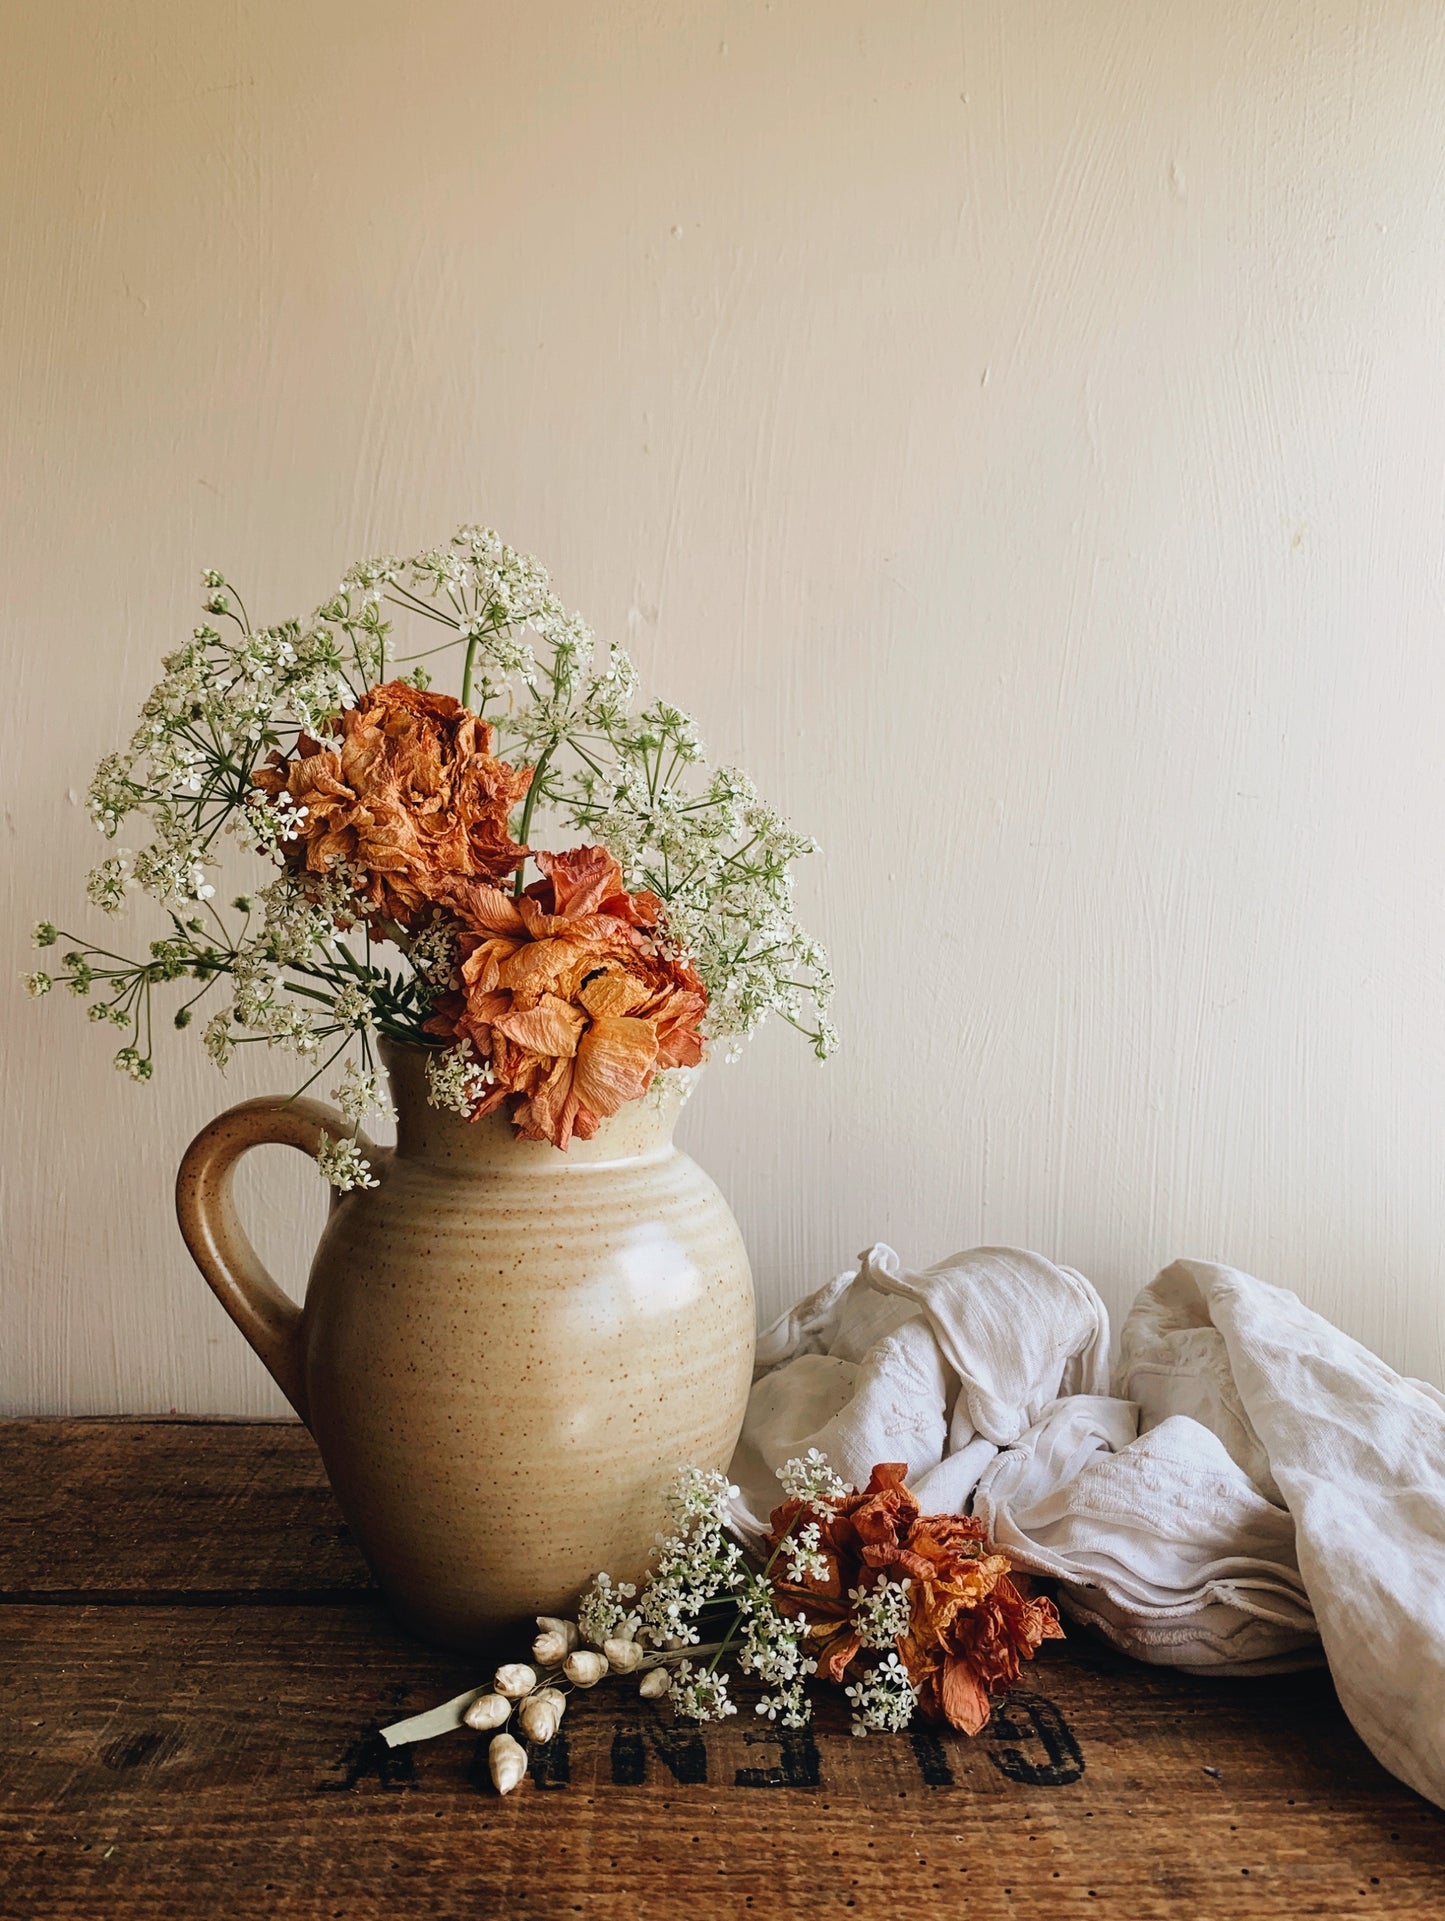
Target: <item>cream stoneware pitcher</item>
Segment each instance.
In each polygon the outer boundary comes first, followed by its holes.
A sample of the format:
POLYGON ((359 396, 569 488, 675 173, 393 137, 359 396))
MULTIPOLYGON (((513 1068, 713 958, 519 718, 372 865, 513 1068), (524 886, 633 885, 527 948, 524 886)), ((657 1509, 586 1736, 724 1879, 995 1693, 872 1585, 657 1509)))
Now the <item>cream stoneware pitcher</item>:
POLYGON ((231 1192, 235 1164, 250 1147, 279 1142, 314 1155, 325 1136, 350 1132, 337 1113, 309 1099, 261 1098, 232 1107, 201 1132, 183 1159, 176 1192, 181 1234, 207 1281, 314 1436, 341 1509, 401 1624, 431 1642, 472 1649, 526 1616, 567 1613, 597 1570, 636 1579, 664 1519, 664 1493, 681 1466, 726 1467, 741 1425, 753 1364, 754 1316, 750 1267, 736 1224, 715 1185, 671 1140, 679 1100, 665 1091, 634 1102, 567 1151, 517 1139, 503 1112, 470 1124, 427 1103, 423 1052, 383 1046, 399 1120, 395 1150, 364 1146, 379 1185, 337 1198, 314 1259, 303 1307, 295 1305, 263 1268, 239 1223, 231 1192))

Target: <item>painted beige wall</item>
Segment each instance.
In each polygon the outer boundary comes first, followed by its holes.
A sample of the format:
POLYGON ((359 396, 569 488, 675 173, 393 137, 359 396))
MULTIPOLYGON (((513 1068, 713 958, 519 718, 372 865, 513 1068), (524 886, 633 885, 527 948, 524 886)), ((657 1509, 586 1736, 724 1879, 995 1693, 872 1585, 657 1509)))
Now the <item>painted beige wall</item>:
MULTIPOLYGON (((504 5, 253 0, 228 5, 12 0, 0 13, 3 770, 7 965, 24 967, 31 921, 73 907, 98 845, 77 803, 94 760, 126 730, 163 649, 193 625, 200 567, 224 567, 267 618, 308 609, 359 554, 422 544, 480 517, 549 559, 563 592, 827 844, 802 897, 836 957, 847 1051, 827 1070, 772 1035, 698 1095, 687 1132, 740 1214, 769 1314, 881 1236, 918 1264, 984 1239, 1028 1243, 1083 1267, 1117 1308, 1171 1255, 1223 1256, 1293 1288, 1399 1365, 1445 1374, 1445 862, 1445 569, 1445 13, 1403 0, 1076 0, 1075 4, 504 5)), ((172 1170, 189 1135, 225 1101, 281 1082, 281 1061, 223 1081, 173 1035, 149 1090, 123 1083, 77 1010, 3 989, 3 1409, 272 1411, 280 1402, 185 1260, 170 1220, 172 1170)), ((253 1181, 265 1246, 298 1276, 321 1201, 299 1164, 253 1181)))

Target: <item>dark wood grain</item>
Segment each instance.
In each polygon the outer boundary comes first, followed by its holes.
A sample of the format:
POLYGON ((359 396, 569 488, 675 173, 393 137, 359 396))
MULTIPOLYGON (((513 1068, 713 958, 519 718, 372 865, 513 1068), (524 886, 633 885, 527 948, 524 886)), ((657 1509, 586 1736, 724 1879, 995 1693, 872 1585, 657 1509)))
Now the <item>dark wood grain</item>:
POLYGON ((484 1744, 465 1733, 401 1752, 384 1749, 375 1730, 480 1678, 474 1663, 410 1643, 368 1594, 294 1430, 25 1424, 0 1433, 0 1544, 8 1591, 49 1598, 0 1606, 0 1916, 41 1918, 500 1916, 678 1917, 867 1915, 1216 1917, 1439 1916, 1445 1912, 1445 1817, 1385 1775, 1350 1731, 1324 1674, 1215 1685, 1134 1666, 1081 1639, 1049 1651, 991 1734, 852 1739, 835 1700, 810 1734, 785 1744, 751 1713, 695 1734, 618 1688, 581 1698, 519 1792, 502 1802, 487 1785, 484 1744), (108 1571, 134 1597, 154 1564, 186 1605, 152 1601, 77 1607, 56 1597, 108 1571), (104 1459, 145 1464, 148 1484, 117 1492, 104 1459), (164 1526, 164 1488, 188 1490, 175 1537, 164 1526), (38 1479, 63 1470, 48 1530, 38 1479), (82 1513, 84 1488, 111 1488, 110 1511, 82 1513), (205 1538, 204 1514, 225 1518, 225 1540, 205 1538))
POLYGON ((178 1594, 239 1590, 277 1593, 353 1592, 370 1587, 369 1575, 336 1510, 314 1442, 301 1423, 128 1422, 20 1420, 0 1423, 0 1593, 15 1596, 178 1594))

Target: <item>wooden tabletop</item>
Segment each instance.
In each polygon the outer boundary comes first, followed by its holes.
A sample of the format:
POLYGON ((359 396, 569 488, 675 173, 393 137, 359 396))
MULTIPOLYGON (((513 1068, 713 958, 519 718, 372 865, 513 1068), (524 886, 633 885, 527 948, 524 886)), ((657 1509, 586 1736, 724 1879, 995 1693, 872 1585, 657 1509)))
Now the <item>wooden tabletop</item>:
POLYGON ((584 1917, 702 1921, 713 1916, 1039 1917, 1414 1916, 1445 1916, 1445 1816, 1386 1775, 1351 1732, 1324 1673, 1253 1682, 1199 1682, 1126 1662, 1080 1635, 1047 1651, 979 1740, 934 1732, 854 1740, 835 1701, 803 1735, 782 1736, 749 1714, 698 1732, 618 1686, 578 1700, 523 1787, 503 1802, 488 1786, 484 1742, 464 1731, 412 1749, 386 1750, 376 1729, 486 1678, 482 1664, 412 1643, 392 1624, 340 1522, 308 1435, 293 1424, 0 1422, 0 1913, 7 1921, 201 1917, 584 1917))

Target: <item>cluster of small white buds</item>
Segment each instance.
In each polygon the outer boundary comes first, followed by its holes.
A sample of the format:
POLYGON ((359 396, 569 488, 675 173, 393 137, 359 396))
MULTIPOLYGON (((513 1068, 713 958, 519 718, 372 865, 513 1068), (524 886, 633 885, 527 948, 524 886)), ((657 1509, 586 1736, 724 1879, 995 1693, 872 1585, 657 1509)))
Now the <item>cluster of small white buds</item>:
POLYGON ((565 1696, 555 1688, 543 1688, 528 1696, 522 1703, 518 1711, 518 1720, 529 1741, 543 1746, 552 1740, 557 1733, 566 1705, 565 1696))
POLYGON ((543 1667, 560 1665, 577 1646, 580 1638, 575 1623, 558 1617, 536 1616, 539 1632, 533 1642, 532 1651, 534 1659, 543 1667))
MULTIPOLYGON (((478 1694, 467 1706, 461 1718, 466 1726, 483 1733, 503 1729, 516 1710, 516 1722, 525 1741, 544 1746, 556 1736, 566 1708, 566 1695, 555 1687, 540 1685, 537 1670, 527 1663, 507 1663, 495 1670, 492 1689, 478 1694)), ((528 1770, 527 1748, 509 1732, 497 1732, 489 1746, 489 1769, 498 1793, 507 1794, 521 1782, 528 1770)), ((538 1622, 544 1631, 537 1641, 566 1625, 545 1617, 538 1622)), ((558 1642, 565 1641, 565 1635, 557 1634, 558 1642)))
POLYGON ((519 1785, 527 1772, 528 1759, 525 1747, 506 1732, 495 1735, 489 1747, 489 1769, 493 1783, 499 1794, 506 1795, 519 1785))
POLYGON ((495 1672, 494 1687, 498 1694, 514 1701, 523 1699, 536 1688, 538 1679, 536 1671, 524 1662, 501 1665, 495 1672))
POLYGON ((468 1706, 463 1717, 465 1725, 477 1731, 487 1731, 504 1725, 511 1715, 513 1703, 506 1696, 494 1691, 481 1694, 468 1706))
POLYGON ((563 1665, 563 1671, 568 1680, 579 1688, 589 1688, 598 1684, 609 1673, 609 1663, 605 1654, 589 1648, 578 1648, 568 1655, 563 1665))

